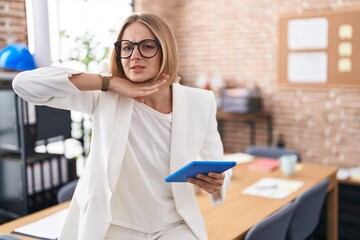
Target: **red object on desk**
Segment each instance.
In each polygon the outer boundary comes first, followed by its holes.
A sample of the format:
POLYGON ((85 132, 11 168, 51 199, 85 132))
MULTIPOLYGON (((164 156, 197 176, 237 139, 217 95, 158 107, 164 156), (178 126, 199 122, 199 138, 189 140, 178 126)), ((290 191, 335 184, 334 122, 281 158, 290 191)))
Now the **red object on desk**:
POLYGON ((277 159, 269 158, 261 158, 257 159, 249 165, 249 170, 259 171, 266 172, 270 172, 274 170, 279 167, 279 162, 277 159))

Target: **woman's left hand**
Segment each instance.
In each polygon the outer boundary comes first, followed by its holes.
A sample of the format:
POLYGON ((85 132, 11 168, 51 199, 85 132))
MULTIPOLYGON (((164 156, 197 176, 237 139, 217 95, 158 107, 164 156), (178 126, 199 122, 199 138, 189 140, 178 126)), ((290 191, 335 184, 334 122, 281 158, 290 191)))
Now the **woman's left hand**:
POLYGON ((195 185, 209 193, 212 194, 220 192, 222 186, 224 182, 225 177, 225 173, 212 173, 212 172, 207 175, 201 174, 197 174, 196 178, 188 178, 188 182, 189 182, 195 185))

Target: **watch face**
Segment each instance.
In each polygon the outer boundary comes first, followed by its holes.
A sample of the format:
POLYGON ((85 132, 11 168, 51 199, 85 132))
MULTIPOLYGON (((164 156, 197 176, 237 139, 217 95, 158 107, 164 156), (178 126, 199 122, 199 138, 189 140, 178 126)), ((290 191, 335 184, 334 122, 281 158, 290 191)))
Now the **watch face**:
POLYGON ((112 77, 112 74, 110 72, 104 71, 102 72, 100 72, 99 75, 101 75, 103 77, 112 77))

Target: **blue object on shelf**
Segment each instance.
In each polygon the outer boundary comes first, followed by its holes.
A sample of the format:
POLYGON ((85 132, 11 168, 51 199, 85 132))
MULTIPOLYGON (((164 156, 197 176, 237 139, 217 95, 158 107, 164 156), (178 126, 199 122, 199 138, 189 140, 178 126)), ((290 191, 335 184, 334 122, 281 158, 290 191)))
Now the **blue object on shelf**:
POLYGON ((11 70, 19 71, 30 70, 35 69, 36 67, 33 57, 24 44, 16 43, 15 44, 11 44, 7 46, 0 51, 0 67, 3 68, 11 70))

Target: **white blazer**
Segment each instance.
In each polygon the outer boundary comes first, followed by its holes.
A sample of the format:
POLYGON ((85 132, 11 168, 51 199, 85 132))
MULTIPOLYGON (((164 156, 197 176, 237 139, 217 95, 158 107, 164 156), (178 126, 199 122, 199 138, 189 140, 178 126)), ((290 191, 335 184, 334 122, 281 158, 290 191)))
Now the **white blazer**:
MULTIPOLYGON (((99 240, 104 238, 112 219, 111 211, 112 205, 112 198, 121 168, 126 151, 134 100, 111 92, 91 91, 80 91, 69 81, 69 75, 80 72, 68 69, 56 67, 48 67, 19 73, 13 81, 14 91, 25 100, 34 104, 83 112, 92 115, 93 119, 91 150, 83 173, 79 181, 70 205, 69 213, 59 240, 99 240)), ((212 160, 223 158, 223 148, 217 128, 216 115, 216 101, 212 92, 195 88, 186 87, 176 83, 172 86, 173 96, 173 119, 171 133, 170 167, 169 174, 196 158, 200 155, 202 159, 212 160)), ((181 184, 171 183, 172 190, 177 211, 197 237, 199 239, 207 239, 206 228, 193 191, 193 186, 188 183, 181 184)), ((225 181, 221 191, 222 201, 225 197, 225 191, 228 187, 232 171, 226 171, 225 181)))

